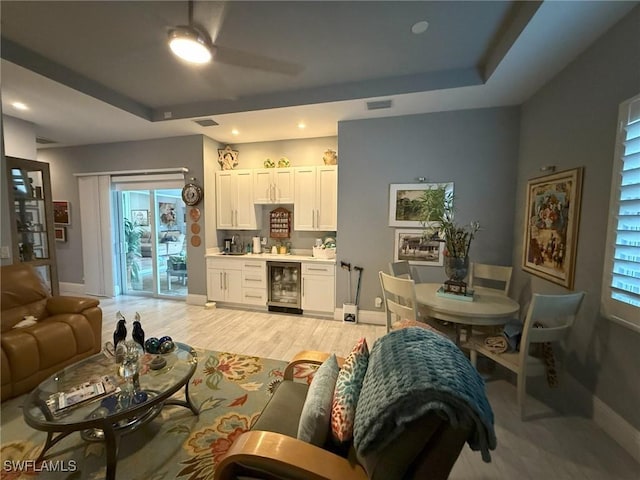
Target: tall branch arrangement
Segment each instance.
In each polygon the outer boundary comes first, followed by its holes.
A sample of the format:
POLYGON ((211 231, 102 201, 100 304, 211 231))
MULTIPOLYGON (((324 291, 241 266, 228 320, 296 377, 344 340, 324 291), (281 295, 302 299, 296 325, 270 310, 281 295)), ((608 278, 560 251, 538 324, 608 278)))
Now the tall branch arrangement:
POLYGON ((470 244, 480 227, 479 222, 474 221, 467 225, 461 226, 456 223, 454 219, 454 210, 453 206, 454 196, 452 192, 447 193, 444 187, 425 191, 420 198, 422 224, 425 229, 436 228, 440 231, 430 238, 445 242, 445 255, 451 257, 463 258, 468 256, 470 244))

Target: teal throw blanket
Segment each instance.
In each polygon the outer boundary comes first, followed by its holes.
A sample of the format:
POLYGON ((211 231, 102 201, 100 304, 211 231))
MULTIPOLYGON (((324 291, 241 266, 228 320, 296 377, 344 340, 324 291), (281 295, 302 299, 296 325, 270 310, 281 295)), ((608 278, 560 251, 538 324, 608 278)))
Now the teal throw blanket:
POLYGON ((489 451, 496 447, 493 412, 486 396, 484 382, 470 362, 454 343, 438 334, 419 327, 410 327, 391 332, 376 341, 370 353, 369 363, 357 405, 354 427, 354 445, 359 454, 364 456, 379 451, 404 431, 404 426, 430 412, 434 411, 446 416, 453 425, 472 425, 472 430, 467 442, 472 449, 481 451, 483 460, 489 463, 491 459, 489 451))

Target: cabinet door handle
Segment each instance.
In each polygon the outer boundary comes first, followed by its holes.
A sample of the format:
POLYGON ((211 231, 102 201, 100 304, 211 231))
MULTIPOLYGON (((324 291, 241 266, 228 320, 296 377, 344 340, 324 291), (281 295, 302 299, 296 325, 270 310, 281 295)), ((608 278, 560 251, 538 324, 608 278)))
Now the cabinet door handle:
POLYGON ((252 298, 261 299, 262 297, 258 295, 255 295, 245 294, 245 298, 252 298))
POLYGON ((307 270, 312 271, 319 271, 326 272, 329 271, 325 268, 318 268, 308 267, 307 270))
POLYGON ((305 280, 303 277, 302 282, 302 289, 301 296, 304 297, 305 295, 305 280))
POLYGON ((275 184, 271 184, 271 188, 272 194, 271 198, 272 202, 275 202, 276 200, 276 188, 275 184))
POLYGON ((224 290, 223 276, 223 272, 221 272, 219 273, 220 279, 220 290, 224 290))
POLYGON ((316 227, 319 228, 320 228, 320 226, 319 211, 317 208, 316 213, 316 219, 317 219, 316 223, 316 227))
POLYGON ((227 274, 228 273, 224 272, 224 276, 225 290, 228 290, 228 279, 227 274))

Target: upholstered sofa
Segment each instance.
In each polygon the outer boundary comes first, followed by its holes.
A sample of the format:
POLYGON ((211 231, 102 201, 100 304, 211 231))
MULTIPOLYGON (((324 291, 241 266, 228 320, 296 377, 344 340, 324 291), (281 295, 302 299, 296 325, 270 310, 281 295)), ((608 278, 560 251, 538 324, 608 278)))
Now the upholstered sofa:
MULTIPOLYGON (((300 480, 318 479, 369 480, 446 479, 466 442, 473 450, 481 450, 484 461, 490 461, 489 450, 495 449, 496 443, 492 411, 485 394, 484 383, 463 353, 449 339, 416 326, 391 332, 378 340, 371 351, 355 413, 354 437, 351 442, 336 445, 329 437, 325 442, 305 441, 301 438, 302 419, 308 406, 307 399, 318 400, 311 392, 315 378, 310 387, 294 380, 294 370, 299 363, 323 364, 330 356, 326 353, 307 351, 299 353, 285 369, 284 378, 250 430, 238 436, 215 470, 214 480, 233 480, 258 478, 300 480)), ((318 422, 315 428, 324 428, 322 408, 312 422, 318 422)), ((356 382, 350 382, 350 390, 356 382)))
POLYGON ((1 267, 1 351, 2 356, 1 373, 1 401, 30 391, 47 377, 66 366, 101 351, 102 345, 102 314, 98 299, 67 296, 51 296, 48 289, 34 269, 29 264, 16 264, 1 267))
MULTIPOLYGON (((158 255, 162 256, 171 255, 179 255, 185 248, 184 241, 186 236, 178 230, 167 230, 158 232, 157 248, 158 250, 158 255)), ((141 256, 146 258, 152 256, 151 249, 152 249, 151 236, 151 232, 149 228, 143 228, 140 242, 141 256)))

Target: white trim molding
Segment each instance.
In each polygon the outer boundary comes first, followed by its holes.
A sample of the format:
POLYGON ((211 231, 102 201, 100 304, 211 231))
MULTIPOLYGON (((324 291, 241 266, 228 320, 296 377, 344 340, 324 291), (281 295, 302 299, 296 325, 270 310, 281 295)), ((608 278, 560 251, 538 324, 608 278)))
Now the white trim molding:
POLYGON ((579 382, 568 373, 563 376, 571 383, 571 387, 580 394, 589 399, 593 409, 592 421, 599 427, 635 459, 640 464, 640 431, 636 429, 601 400, 590 392, 579 382))

